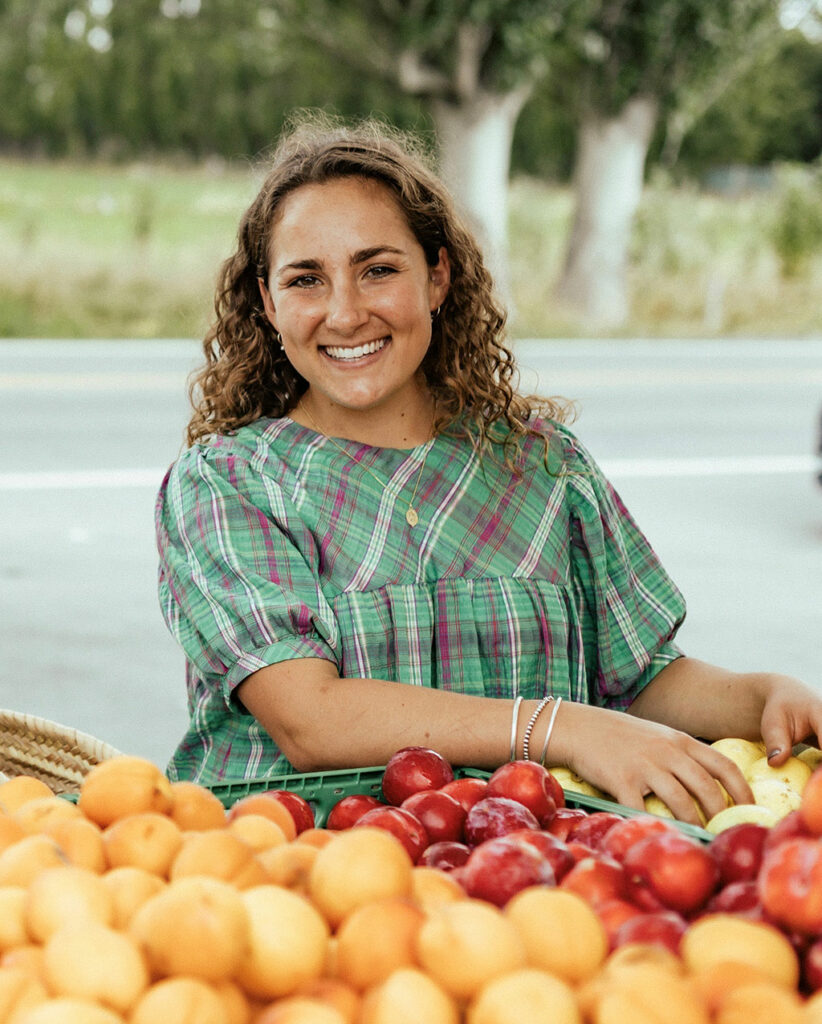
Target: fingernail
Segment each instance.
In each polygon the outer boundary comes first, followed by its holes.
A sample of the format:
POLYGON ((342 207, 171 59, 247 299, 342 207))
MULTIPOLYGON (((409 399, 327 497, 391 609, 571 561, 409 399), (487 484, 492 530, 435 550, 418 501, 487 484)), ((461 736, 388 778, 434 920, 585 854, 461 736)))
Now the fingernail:
POLYGON ((777 756, 782 752, 781 748, 777 748, 767 753, 767 759, 769 760, 777 756))

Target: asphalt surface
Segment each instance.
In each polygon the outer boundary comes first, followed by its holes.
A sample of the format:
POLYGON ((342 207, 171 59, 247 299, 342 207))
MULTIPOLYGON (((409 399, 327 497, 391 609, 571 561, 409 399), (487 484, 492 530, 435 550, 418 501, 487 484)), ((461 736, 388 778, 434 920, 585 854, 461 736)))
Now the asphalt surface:
MULTIPOLYGON (((0 705, 62 722, 164 765, 186 724, 182 655, 165 629, 157 604, 152 504, 163 473, 180 450, 187 416, 186 377, 199 360, 199 343, 187 341, 126 342, 0 341, 0 425, 5 441, 0 467, 0 705)), ((689 612, 679 639, 689 654, 739 670, 768 669, 789 672, 822 687, 822 489, 816 484, 816 434, 822 399, 822 341, 623 342, 521 342, 517 347, 525 389, 575 398, 579 412, 574 428, 604 467, 689 601, 689 612)))

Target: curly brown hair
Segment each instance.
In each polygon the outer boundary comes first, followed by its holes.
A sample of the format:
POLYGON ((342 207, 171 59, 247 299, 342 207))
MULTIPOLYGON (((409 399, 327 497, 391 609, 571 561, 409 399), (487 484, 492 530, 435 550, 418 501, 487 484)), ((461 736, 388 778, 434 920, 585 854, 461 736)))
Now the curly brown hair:
POLYGON ((513 355, 503 342, 506 313, 494 295, 493 284, 476 241, 459 216, 446 189, 431 169, 420 139, 371 119, 351 126, 315 115, 302 116, 285 131, 273 154, 270 170, 239 226, 236 252, 222 264, 215 301, 216 320, 204 338, 205 365, 192 376, 190 390, 194 413, 186 431, 188 444, 216 434, 229 433, 262 416, 281 417, 294 407, 309 385, 287 360, 264 310, 257 280, 268 278, 271 237, 281 201, 299 187, 351 176, 376 181, 388 188, 400 207, 430 266, 436 265, 441 247, 446 247, 451 267, 451 287, 432 325, 432 340, 421 367, 437 406, 435 429, 461 432, 483 448, 489 441, 503 441, 507 460, 514 464, 522 439, 532 432, 528 422, 536 412, 561 421, 567 418, 568 406, 563 400, 520 395, 516 390, 517 373, 513 355))

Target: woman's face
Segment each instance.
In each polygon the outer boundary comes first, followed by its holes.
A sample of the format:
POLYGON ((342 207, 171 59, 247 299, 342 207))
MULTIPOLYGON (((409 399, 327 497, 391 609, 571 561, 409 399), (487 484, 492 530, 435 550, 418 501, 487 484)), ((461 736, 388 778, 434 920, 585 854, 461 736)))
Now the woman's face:
POLYGON ((308 383, 308 402, 332 433, 335 414, 346 423, 359 416, 378 415, 383 422, 395 414, 411 418, 424 414, 430 427, 430 401, 419 369, 431 341, 431 315, 447 295, 450 277, 447 252, 441 248, 436 266, 431 267, 391 192, 378 182, 352 177, 298 188, 282 202, 272 233, 268 281, 261 288, 267 317, 280 334, 287 358, 308 383))

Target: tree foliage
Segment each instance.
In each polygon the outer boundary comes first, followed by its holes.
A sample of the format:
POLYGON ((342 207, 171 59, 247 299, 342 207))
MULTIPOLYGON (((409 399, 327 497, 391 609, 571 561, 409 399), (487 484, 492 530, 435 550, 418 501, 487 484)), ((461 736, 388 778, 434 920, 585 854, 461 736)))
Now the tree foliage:
POLYGON ((683 170, 698 173, 711 165, 736 163, 762 166, 777 161, 813 162, 822 152, 822 42, 810 40, 797 30, 780 36, 775 47, 770 48, 719 96, 684 137, 678 160, 683 170))
POLYGON ((309 43, 340 59, 348 67, 368 71, 408 93, 458 103, 477 91, 506 92, 538 78, 547 70, 546 48, 575 6, 572 0, 555 0, 550 5, 541 0, 424 0, 349 0, 345 4, 330 0, 269 0, 281 17, 283 32, 299 47, 309 43))
MULTIPOLYGON (((579 106, 614 110, 633 89, 653 89, 666 97, 663 124, 689 107, 677 152, 682 167, 698 170, 713 163, 815 158, 822 146, 822 43, 767 26, 775 45, 756 61, 751 38, 754 0, 711 3, 694 0, 569 0, 547 3, 540 0, 213 0, 0 0, 0 148, 51 155, 94 154, 129 157, 148 152, 245 158, 269 147, 289 110, 304 106, 326 107, 347 115, 377 112, 405 126, 427 125, 426 102, 435 94, 454 102, 468 87, 505 91, 532 80, 536 87, 519 120, 513 150, 514 169, 561 179, 571 173, 579 106), (725 86, 708 67, 721 37, 739 43, 723 54, 720 66, 745 58, 749 66, 725 86), (475 78, 457 72, 472 37, 481 57, 475 78), (699 70, 684 97, 680 79, 686 62, 699 70), (679 109, 671 101, 679 87, 679 109)), ((662 129, 651 156, 664 148, 662 129)))

